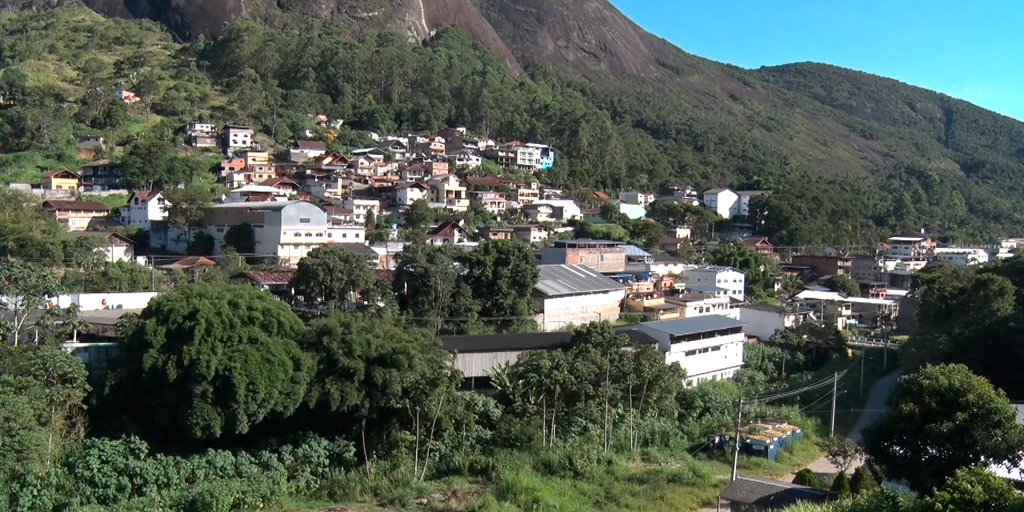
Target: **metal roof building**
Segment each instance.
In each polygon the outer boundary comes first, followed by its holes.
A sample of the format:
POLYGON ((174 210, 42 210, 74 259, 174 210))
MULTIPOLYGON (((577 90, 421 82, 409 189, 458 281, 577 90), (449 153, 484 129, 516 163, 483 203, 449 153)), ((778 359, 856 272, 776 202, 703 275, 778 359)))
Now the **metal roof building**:
POLYGON ((730 511, 761 512, 776 510, 781 510, 801 502, 816 504, 827 503, 832 497, 831 492, 778 481, 739 477, 723 490, 719 497, 719 505, 722 500, 730 501, 730 511))
POLYGON ((626 286, 584 265, 539 265, 540 275, 538 282, 533 290, 546 297, 556 297, 596 293, 620 290, 624 290, 626 286))

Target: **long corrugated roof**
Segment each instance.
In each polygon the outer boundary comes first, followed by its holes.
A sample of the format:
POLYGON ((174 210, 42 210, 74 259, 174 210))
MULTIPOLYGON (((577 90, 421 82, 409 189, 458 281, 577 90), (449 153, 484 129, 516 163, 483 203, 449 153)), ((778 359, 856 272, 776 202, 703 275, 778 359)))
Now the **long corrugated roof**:
POLYGON ((547 296, 559 296, 612 291, 626 289, 625 285, 605 276, 590 268, 582 265, 540 265, 540 278, 534 289, 547 296))
POLYGON ((766 509, 781 509, 799 502, 818 503, 827 502, 832 495, 827 491, 776 481, 739 477, 722 491, 719 498, 732 502, 757 506, 766 509))
POLYGON ((678 336, 742 327, 746 324, 725 316, 717 315, 704 316, 666 320, 651 322, 646 322, 640 325, 645 328, 661 331, 673 336, 678 336))

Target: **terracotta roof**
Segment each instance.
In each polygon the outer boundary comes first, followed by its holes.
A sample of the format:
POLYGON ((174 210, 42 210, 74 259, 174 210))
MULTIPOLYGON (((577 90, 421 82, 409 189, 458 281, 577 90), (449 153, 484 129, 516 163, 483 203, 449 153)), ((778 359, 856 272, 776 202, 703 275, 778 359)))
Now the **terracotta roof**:
POLYGON ((193 256, 178 260, 165 267, 178 268, 194 268, 200 266, 216 266, 216 262, 206 257, 193 256))
POLYGON ((260 285, 282 285, 290 283, 296 272, 295 270, 281 269, 283 270, 251 271, 242 272, 243 276, 260 285))
POLYGON ((55 177, 61 174, 71 174, 74 178, 78 178, 80 176, 76 173, 68 170, 53 170, 42 174, 40 178, 48 178, 55 177))
POLYGON ((160 190, 133 190, 133 196, 137 198, 143 202, 147 202, 160 193, 160 190))
POLYGON ((346 208, 342 206, 332 205, 326 205, 324 207, 328 214, 332 215, 345 216, 352 215, 353 211, 346 208))
POLYGON ((379 269, 375 269, 375 277, 377 281, 388 282, 394 282, 395 277, 395 273, 393 270, 379 269))
POLYGON ((261 183, 260 186, 265 186, 276 187, 283 184, 289 185, 288 184, 292 185, 296 188, 299 188, 299 186, 296 182, 291 179, 287 177, 276 177, 267 180, 261 183))
POLYGON ((602 199, 606 200, 611 198, 607 194, 602 191, 593 191, 592 196, 596 199, 602 199))
POLYGON ((64 210, 68 210, 91 211, 96 212, 100 211, 109 212, 109 207, 104 203, 96 201, 53 200, 47 200, 42 203, 43 209, 64 210))
POLYGON ((323 142, 319 141, 309 140, 299 140, 295 143, 299 149, 306 150, 326 150, 326 146, 323 142))

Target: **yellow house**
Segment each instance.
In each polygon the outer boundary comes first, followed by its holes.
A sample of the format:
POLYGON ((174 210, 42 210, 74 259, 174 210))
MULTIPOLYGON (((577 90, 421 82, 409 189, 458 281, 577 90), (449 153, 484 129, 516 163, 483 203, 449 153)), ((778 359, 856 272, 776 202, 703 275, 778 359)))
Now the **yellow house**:
POLYGON ((467 189, 455 175, 441 175, 432 178, 427 181, 430 188, 428 197, 430 202, 437 203, 444 203, 446 209, 456 211, 464 211, 468 210, 469 204, 467 189))
POLYGON ((78 189, 80 185, 80 175, 74 172, 66 170, 56 170, 44 173, 41 178, 41 188, 45 190, 56 190, 73 191, 78 189))
POLYGON ((626 310, 631 311, 644 313, 648 320, 666 320, 681 318, 681 307, 677 304, 671 303, 667 303, 664 296, 659 293, 650 292, 648 293, 635 293, 627 297, 625 302, 626 310))

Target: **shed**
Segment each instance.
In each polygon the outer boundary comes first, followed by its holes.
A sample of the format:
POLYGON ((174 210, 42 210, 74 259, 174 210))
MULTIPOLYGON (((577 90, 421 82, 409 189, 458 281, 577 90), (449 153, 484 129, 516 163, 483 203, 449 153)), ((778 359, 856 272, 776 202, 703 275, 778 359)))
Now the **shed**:
POLYGON ((761 512, 784 509, 799 503, 824 504, 832 499, 832 494, 827 491, 778 481, 739 477, 723 490, 719 497, 719 510, 723 500, 730 503, 730 512, 761 512))

